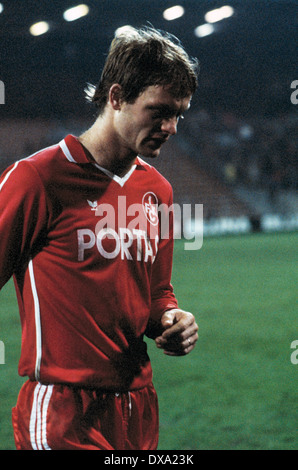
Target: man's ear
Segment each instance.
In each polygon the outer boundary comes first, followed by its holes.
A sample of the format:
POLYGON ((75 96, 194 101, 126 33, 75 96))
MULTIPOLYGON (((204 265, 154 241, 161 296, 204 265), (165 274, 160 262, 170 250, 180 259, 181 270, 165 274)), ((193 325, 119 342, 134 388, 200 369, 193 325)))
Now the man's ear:
POLYGON ((122 89, 121 85, 117 84, 113 84, 110 89, 109 92, 109 101, 111 105, 114 110, 119 110, 121 109, 122 99, 122 89))

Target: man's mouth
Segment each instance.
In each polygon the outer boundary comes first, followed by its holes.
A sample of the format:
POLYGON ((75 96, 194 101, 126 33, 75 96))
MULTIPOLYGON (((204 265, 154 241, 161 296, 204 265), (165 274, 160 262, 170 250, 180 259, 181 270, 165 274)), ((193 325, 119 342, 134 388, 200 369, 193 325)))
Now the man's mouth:
POLYGON ((155 146, 159 147, 163 145, 168 139, 168 137, 164 138, 155 138, 151 137, 149 140, 149 141, 154 143, 155 145, 155 146))

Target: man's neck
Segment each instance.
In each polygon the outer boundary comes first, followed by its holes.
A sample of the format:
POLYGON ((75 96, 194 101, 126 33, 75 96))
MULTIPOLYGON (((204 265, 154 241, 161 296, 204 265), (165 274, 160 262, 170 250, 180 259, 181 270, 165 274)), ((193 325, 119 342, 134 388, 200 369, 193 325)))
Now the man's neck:
POLYGON ((133 154, 122 149, 117 140, 117 136, 113 136, 111 130, 112 127, 107 124, 106 120, 98 118, 91 128, 89 129, 79 137, 79 141, 90 156, 98 165, 118 176, 123 177, 131 168, 135 162, 137 155, 133 154))

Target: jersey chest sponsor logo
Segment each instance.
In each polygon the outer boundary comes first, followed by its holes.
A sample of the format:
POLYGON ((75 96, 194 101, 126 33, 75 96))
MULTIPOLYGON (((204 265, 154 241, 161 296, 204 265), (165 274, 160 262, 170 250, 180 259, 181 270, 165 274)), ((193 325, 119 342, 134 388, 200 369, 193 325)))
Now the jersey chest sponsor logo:
POLYGON ((158 213, 158 201, 156 195, 152 192, 146 192, 143 196, 139 203, 128 204, 126 196, 118 196, 117 201, 113 204, 99 201, 94 198, 87 199, 88 209, 93 213, 97 220, 94 230, 89 228, 83 228, 77 231, 78 249, 78 261, 84 261, 96 249, 101 256, 107 259, 113 259, 119 256, 123 260, 149 261, 154 262, 158 248, 158 226, 159 222, 158 213))
POLYGON ((123 260, 131 260, 149 262, 153 263, 157 254, 159 238, 157 234, 153 240, 150 240, 145 230, 124 228, 119 228, 117 231, 112 228, 103 228, 95 233, 94 231, 87 228, 77 230, 78 250, 78 261, 82 262, 87 259, 90 255, 94 254, 94 248, 103 258, 111 260, 119 257, 123 260))

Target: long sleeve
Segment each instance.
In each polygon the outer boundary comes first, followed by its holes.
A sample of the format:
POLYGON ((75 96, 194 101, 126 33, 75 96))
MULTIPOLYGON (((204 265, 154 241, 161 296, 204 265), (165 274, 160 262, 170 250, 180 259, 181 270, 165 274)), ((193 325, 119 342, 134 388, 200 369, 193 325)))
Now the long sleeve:
POLYGON ((46 226, 46 217, 47 211, 44 190, 38 174, 32 165, 23 160, 16 163, 5 171, 0 180, 0 289, 4 285, 15 272, 28 262, 29 257, 39 250, 38 245, 41 236, 46 226))
POLYGON ((157 336, 161 330, 160 320, 164 312, 174 308, 178 308, 178 303, 174 293, 171 281, 173 258, 173 249, 174 245, 173 230, 172 192, 168 204, 163 206, 160 217, 163 218, 164 222, 161 229, 159 247, 155 262, 154 261, 151 285, 151 302, 152 300, 150 318, 147 330, 146 335, 153 338, 157 336))

